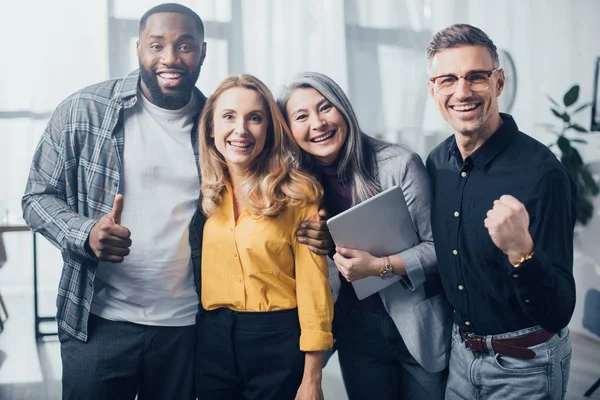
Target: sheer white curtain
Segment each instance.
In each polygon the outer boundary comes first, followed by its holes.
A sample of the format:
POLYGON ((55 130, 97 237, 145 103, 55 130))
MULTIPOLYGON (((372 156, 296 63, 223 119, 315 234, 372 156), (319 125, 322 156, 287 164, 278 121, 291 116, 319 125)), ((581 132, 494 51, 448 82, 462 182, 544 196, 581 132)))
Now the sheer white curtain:
POLYGON ((242 2, 243 18, 243 42, 245 71, 255 75, 265 82, 276 95, 284 84, 295 74, 302 71, 315 71, 323 73, 334 79, 343 89, 347 90, 347 75, 345 25, 343 0, 251 0, 242 2))
POLYGON ((404 143, 421 154, 425 146, 421 132, 423 120, 423 110, 426 98, 425 46, 430 35, 430 23, 425 0, 406 0, 402 1, 386 0, 347 0, 346 4, 348 56, 350 93, 364 131, 388 141, 404 143))
MULTIPOLYGON (((21 218, 20 200, 24 190, 32 154, 47 121, 48 115, 62 99, 78 89, 108 77, 107 46, 106 1, 55 0, 51 1, 20 1, 0 0, 0 37, 3 37, 3 56, 0 65, 0 158, 0 202, 8 212, 10 223, 19 223, 21 218)), ((10 294, 12 290, 32 289, 31 236, 27 234, 8 233, 3 235, 9 260, 0 272, 0 280, 4 294, 10 294)), ((61 267, 60 253, 45 240, 38 240, 39 275, 43 290, 56 290, 61 267)), ((51 295, 41 303, 41 314, 50 315, 54 313, 53 299, 51 295)))

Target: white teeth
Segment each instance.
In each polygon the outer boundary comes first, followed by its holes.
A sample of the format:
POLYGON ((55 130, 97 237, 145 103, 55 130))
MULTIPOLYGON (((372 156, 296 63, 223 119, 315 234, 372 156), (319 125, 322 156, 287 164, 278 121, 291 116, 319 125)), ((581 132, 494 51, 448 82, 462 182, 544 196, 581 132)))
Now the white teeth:
POLYGON ((242 148, 247 148, 251 146, 251 143, 243 142, 229 142, 230 145, 235 147, 242 148))
POLYGON ((176 79, 182 76, 178 73, 161 73, 160 76, 167 79, 176 79))
POLYGON ((312 139, 312 141, 317 143, 322 142, 332 137, 335 133, 336 132, 333 132, 329 134, 318 138, 312 139))
POLYGON ((479 105, 477 104, 468 104, 470 105, 458 106, 453 106, 452 108, 457 111, 466 111, 471 110, 477 107, 479 105))

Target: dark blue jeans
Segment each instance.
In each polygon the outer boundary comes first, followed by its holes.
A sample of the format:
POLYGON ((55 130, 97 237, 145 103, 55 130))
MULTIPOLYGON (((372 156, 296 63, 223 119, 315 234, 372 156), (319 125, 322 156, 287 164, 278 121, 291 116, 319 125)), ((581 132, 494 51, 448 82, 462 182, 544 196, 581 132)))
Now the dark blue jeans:
POLYGON ((390 316, 386 312, 379 313, 364 311, 338 305, 335 310, 334 329, 339 360, 345 387, 350 400, 397 400, 401 399, 420 400, 430 400, 443 399, 447 374, 446 370, 436 373, 429 373, 417 362, 407 349, 399 332, 390 316))
POLYGON ((137 400, 155 399, 160 400, 182 399, 183 400, 194 399, 193 382, 193 358, 195 339, 195 327, 161 327, 111 321, 90 314, 88 326, 88 339, 86 343, 79 341, 62 331, 59 332, 63 373, 63 400, 133 400, 137 394, 137 400))

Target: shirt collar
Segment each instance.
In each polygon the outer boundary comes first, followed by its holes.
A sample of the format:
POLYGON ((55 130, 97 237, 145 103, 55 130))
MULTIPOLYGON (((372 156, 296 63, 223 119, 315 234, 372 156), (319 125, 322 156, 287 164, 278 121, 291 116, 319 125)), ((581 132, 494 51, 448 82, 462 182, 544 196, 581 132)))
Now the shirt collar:
POLYGON ((120 83, 122 84, 115 91, 114 97, 121 103, 126 107, 130 107, 134 105, 137 100, 137 96, 138 84, 140 77, 138 68, 128 74, 120 83))
MULTIPOLYGON (((471 160, 475 166, 479 168, 483 167, 493 160, 505 147, 513 141, 518 129, 515 120, 508 114, 500 113, 503 122, 499 129, 480 147, 467 158, 471 160)), ((461 158, 460 153, 454 136, 449 143, 448 148, 448 160, 453 156, 460 160, 461 158)))

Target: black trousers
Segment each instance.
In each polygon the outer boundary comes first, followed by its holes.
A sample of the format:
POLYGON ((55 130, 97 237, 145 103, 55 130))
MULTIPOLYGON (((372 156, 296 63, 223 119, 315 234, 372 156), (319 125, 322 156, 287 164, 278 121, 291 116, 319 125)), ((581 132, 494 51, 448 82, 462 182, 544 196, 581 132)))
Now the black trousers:
POLYGON ((334 323, 334 331, 342 377, 349 400, 443 400, 448 370, 435 373, 428 372, 416 361, 407 348, 393 320, 385 311, 381 313, 360 310, 345 304, 341 296, 336 305, 334 323))
POLYGON ((141 325, 132 323, 110 321, 90 314, 88 325, 88 340, 85 344, 62 331, 59 332, 63 373, 63 400, 133 400, 137 394, 137 400, 155 399, 160 400, 180 399, 185 400, 194 399, 193 382, 193 360, 195 327, 162 327, 141 325))
POLYGON ((293 400, 301 383, 304 369, 304 353, 299 350, 300 330, 297 309, 269 312, 237 312, 225 308, 199 313, 197 325, 196 360, 196 394, 199 400, 241 400, 293 400))

